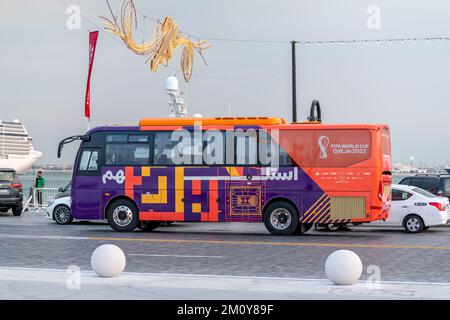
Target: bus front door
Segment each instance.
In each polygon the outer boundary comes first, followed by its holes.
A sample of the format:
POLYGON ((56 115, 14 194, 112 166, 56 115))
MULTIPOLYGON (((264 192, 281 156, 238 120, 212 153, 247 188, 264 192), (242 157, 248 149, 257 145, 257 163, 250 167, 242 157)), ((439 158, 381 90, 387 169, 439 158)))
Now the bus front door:
POLYGON ((84 148, 81 152, 78 167, 73 169, 77 171, 73 178, 72 187, 72 202, 71 207, 73 217, 77 219, 95 220, 104 218, 100 211, 101 195, 101 177, 100 173, 99 158, 101 154, 101 148, 84 148))

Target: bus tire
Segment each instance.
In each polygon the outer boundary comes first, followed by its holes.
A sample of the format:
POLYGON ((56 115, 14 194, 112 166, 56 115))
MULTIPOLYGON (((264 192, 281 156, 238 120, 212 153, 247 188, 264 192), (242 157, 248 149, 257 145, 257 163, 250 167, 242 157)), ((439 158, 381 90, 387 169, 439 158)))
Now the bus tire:
POLYGON ((264 223, 268 231, 275 235, 281 235, 286 236, 291 235, 295 233, 299 225, 299 217, 298 213, 296 209, 291 203, 283 201, 276 201, 268 206, 264 211, 264 223))
POLYGON ((112 229, 118 232, 130 232, 135 230, 139 223, 139 214, 137 209, 134 203, 127 199, 118 199, 111 204, 108 208, 107 214, 107 218, 108 222, 112 229))

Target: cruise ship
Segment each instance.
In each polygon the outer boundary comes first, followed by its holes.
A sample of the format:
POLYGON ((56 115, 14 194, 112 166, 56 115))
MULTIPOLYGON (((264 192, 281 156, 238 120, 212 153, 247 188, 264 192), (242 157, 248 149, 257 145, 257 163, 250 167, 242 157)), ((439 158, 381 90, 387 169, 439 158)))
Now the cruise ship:
POLYGON ((13 121, 0 121, 0 168, 13 168, 19 173, 23 173, 32 167, 32 166, 42 155, 42 153, 34 150, 32 143, 32 138, 28 136, 28 132, 22 123, 17 119, 13 121))

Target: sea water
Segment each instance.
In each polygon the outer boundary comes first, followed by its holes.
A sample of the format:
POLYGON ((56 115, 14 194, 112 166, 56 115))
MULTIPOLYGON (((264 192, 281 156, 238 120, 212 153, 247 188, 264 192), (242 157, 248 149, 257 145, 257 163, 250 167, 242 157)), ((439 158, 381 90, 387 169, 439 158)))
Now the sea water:
MULTIPOLYGON (((71 181, 72 177, 72 171, 59 171, 53 170, 51 171, 43 171, 43 176, 45 179, 45 187, 50 188, 57 188, 64 187, 71 181)), ((37 171, 35 172, 28 172, 22 175, 19 175, 19 179, 23 186, 24 193, 29 191, 30 187, 35 186, 35 182, 37 171)))

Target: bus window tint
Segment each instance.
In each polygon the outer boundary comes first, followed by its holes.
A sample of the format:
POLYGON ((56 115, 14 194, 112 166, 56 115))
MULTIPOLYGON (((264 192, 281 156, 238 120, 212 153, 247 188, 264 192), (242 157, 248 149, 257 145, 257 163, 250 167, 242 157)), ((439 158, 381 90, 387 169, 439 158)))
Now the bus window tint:
POLYGON ((90 160, 88 166, 88 171, 97 171, 98 167, 98 153, 97 151, 93 151, 91 154, 90 160))
POLYGON ((259 164, 263 166, 292 166, 292 161, 288 154, 279 146, 269 133, 265 130, 259 130, 258 146, 259 164))
POLYGON ((234 164, 241 165, 257 165, 257 142, 256 135, 250 136, 244 135, 246 136, 236 136, 236 163, 234 164))
POLYGON ((106 165, 145 165, 149 164, 149 145, 147 144, 135 143, 137 144, 107 144, 106 149, 106 165))
POLYGON ((225 149, 224 142, 225 144, 224 136, 223 132, 218 130, 208 130, 203 133, 203 161, 205 165, 223 165, 225 162, 225 149))
POLYGON ((91 151, 86 150, 84 151, 83 151, 79 167, 79 170, 83 170, 83 171, 87 170, 88 165, 91 154, 91 151))
POLYGON ((110 134, 108 135, 107 136, 107 143, 114 142, 127 142, 127 135, 125 134, 110 134))
POLYGON ((98 151, 86 150, 84 150, 82 154, 81 161, 80 160, 79 170, 82 171, 97 171, 98 167, 98 151))
POLYGON ((381 133, 381 139, 382 153, 385 154, 390 155, 391 153, 391 147, 389 130, 387 129, 383 129, 381 133))
POLYGON ((148 165, 150 158, 150 147, 148 135, 109 134, 106 136, 106 150, 105 165, 148 165))
POLYGON ((174 155, 174 148, 180 141, 173 141, 172 138, 171 132, 155 132, 154 157, 154 165, 172 165, 173 163, 172 159, 174 155))
POLYGON ((132 143, 141 142, 149 142, 149 140, 148 136, 144 135, 130 135, 128 139, 128 141, 132 143))

